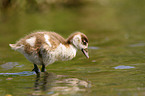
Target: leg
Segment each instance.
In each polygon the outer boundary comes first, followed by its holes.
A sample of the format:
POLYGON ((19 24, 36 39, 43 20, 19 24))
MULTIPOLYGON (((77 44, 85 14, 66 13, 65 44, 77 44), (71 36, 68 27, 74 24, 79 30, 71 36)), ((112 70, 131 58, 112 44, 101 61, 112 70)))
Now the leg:
POLYGON ((46 71, 45 66, 46 65, 42 64, 41 72, 45 72, 46 71))
POLYGON ((35 63, 34 65, 34 69, 31 71, 35 71, 37 75, 40 74, 39 71, 39 69, 37 65, 35 63))

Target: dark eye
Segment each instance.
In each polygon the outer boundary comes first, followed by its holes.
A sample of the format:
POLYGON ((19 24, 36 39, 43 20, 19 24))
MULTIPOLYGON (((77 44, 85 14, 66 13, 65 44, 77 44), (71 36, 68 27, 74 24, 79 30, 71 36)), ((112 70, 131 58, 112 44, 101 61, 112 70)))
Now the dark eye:
POLYGON ((86 41, 82 41, 83 45, 86 45, 88 43, 86 41))

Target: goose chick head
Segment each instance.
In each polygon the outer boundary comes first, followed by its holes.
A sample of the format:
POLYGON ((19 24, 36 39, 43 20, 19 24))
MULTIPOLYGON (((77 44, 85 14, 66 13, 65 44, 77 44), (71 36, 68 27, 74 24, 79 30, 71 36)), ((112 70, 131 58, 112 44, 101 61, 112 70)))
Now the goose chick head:
POLYGON ((82 51, 83 53, 86 57, 87 58, 89 58, 88 49, 88 39, 86 35, 80 32, 75 32, 77 33, 74 33, 71 35, 70 36, 67 40, 68 43, 71 44, 76 48, 82 51))

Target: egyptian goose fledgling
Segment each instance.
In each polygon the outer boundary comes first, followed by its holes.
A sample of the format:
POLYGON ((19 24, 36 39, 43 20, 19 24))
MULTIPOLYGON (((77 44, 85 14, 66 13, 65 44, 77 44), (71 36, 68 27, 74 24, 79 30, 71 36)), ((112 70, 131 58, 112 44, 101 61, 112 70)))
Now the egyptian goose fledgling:
POLYGON ((80 32, 77 32, 69 36, 68 39, 65 40, 63 37, 58 34, 54 32, 37 32, 30 34, 21 39, 15 44, 9 44, 12 49, 16 50, 24 55, 28 60, 34 64, 34 68, 33 71, 35 71, 38 75, 39 73, 39 67, 38 69, 37 65, 42 65, 41 73, 45 71, 45 66, 46 66, 55 62, 56 61, 60 60, 65 61, 70 60, 76 56, 77 49, 81 50, 88 59, 89 57, 88 52, 87 47, 88 49, 88 39, 86 35, 80 32))

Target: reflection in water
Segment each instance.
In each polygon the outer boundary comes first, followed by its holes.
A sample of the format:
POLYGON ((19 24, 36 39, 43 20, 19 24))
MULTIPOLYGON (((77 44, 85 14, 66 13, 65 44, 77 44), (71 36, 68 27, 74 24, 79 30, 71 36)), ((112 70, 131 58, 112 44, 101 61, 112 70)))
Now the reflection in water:
POLYGON ((44 72, 44 74, 41 78, 39 74, 38 76, 37 74, 35 84, 34 86, 35 90, 39 90, 46 91, 46 90, 51 88, 52 85, 50 85, 54 83, 53 82, 55 79, 56 78, 54 74, 52 73, 50 73, 44 72), (42 77, 42 82, 41 80, 42 77))
POLYGON ((32 95, 45 95, 43 94, 55 95, 55 96, 63 94, 67 95, 68 94, 72 94, 74 95, 79 93, 77 92, 81 92, 79 91, 84 92, 88 90, 86 89, 90 87, 90 83, 86 82, 87 81, 80 80, 76 78, 68 78, 67 76, 61 75, 55 75, 54 73, 50 73, 44 72, 46 73, 42 73, 44 74, 40 76, 41 75, 37 75, 36 78, 36 80, 34 84, 34 93, 33 91, 32 95))

